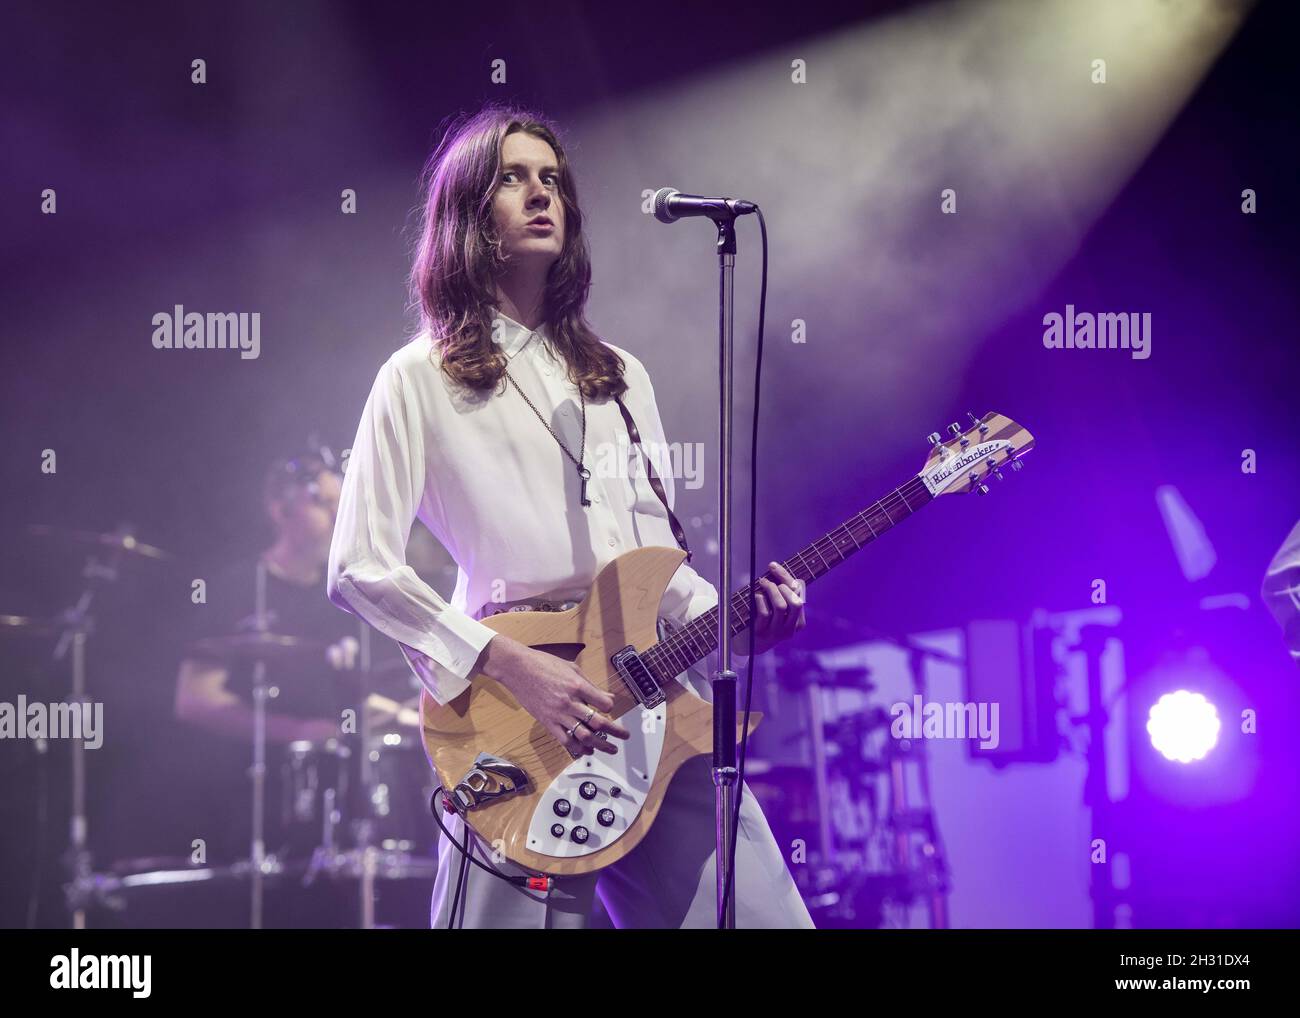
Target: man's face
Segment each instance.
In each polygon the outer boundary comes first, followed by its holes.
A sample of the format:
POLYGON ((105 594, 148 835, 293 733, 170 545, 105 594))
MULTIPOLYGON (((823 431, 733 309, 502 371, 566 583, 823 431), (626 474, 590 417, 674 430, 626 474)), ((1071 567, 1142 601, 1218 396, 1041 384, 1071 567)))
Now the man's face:
POLYGON ((341 490, 341 480, 338 474, 326 469, 310 482, 293 487, 281 501, 274 506, 272 514, 278 526, 296 546, 323 548, 327 553, 335 522, 341 490))
POLYGON ((563 249, 565 225, 564 208, 559 193, 559 174, 555 152, 548 143, 528 133, 516 132, 507 136, 502 145, 501 174, 493 200, 493 219, 507 260, 516 264, 529 260, 540 260, 547 268, 559 258, 563 249))

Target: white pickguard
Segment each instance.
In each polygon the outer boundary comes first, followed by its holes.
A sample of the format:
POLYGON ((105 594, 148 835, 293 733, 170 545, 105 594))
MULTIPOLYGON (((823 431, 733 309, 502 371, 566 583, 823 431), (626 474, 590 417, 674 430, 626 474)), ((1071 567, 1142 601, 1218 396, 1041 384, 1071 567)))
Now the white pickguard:
POLYGON ((665 732, 666 703, 648 710, 638 706, 617 719, 630 734, 629 740, 611 740, 617 747, 617 753, 610 755, 599 751, 574 761, 557 776, 541 797, 529 824, 527 847, 530 851, 558 858, 572 858, 587 855, 609 846, 625 832, 644 806, 660 760, 665 732), (593 799, 581 796, 582 786, 588 781, 596 787, 593 799), (612 824, 604 825, 599 822, 600 812, 606 808, 613 812, 612 824), (587 831, 586 842, 573 840, 574 829, 580 827, 587 831), (568 803, 567 814, 556 813, 556 804, 562 800, 568 803), (558 837, 552 829, 556 824, 564 829, 558 837))

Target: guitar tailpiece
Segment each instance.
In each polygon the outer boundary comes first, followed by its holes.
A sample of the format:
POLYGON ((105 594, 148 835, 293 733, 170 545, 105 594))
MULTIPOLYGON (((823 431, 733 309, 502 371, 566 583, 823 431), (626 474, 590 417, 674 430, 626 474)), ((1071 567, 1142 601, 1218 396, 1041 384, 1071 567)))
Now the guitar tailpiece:
POLYGON ((478 806, 517 791, 527 784, 527 777, 522 769, 506 760, 487 753, 479 753, 472 767, 450 793, 458 812, 466 812, 478 806))

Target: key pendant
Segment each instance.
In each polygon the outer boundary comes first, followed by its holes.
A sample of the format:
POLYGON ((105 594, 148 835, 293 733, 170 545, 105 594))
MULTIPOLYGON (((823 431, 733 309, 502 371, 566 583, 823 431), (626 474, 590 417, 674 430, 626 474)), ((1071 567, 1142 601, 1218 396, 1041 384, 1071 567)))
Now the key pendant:
POLYGON ((592 504, 587 495, 587 483, 591 475, 589 470, 584 467, 579 467, 579 475, 581 479, 580 496, 580 501, 583 506, 588 506, 592 504))

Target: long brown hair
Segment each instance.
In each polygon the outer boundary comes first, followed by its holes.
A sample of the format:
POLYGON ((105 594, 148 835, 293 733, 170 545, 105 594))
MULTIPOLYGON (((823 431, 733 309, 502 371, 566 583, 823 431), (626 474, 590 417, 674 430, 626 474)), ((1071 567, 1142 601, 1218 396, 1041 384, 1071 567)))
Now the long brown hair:
POLYGON ((569 379, 591 399, 619 396, 627 389, 622 358, 596 336, 584 317, 590 285, 590 261, 574 180, 554 126, 541 115, 517 107, 491 104, 471 115, 461 115, 448 126, 422 173, 423 213, 409 281, 411 301, 440 351, 443 372, 453 381, 475 390, 489 390, 503 383, 507 360, 491 336, 497 298, 494 282, 506 266, 492 216, 492 200, 501 176, 501 150, 505 137, 520 130, 544 141, 556 152, 559 196, 565 210, 565 238, 562 253, 550 269, 544 294, 543 314, 553 346, 569 366, 569 379))

